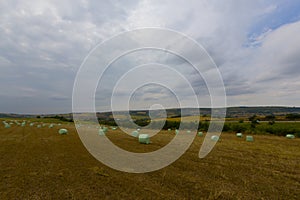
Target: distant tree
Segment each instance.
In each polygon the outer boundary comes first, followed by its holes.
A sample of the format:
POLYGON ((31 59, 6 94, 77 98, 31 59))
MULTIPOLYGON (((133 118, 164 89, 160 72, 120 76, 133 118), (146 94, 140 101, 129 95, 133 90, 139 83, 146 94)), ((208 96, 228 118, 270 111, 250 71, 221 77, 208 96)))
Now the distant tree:
POLYGON ((251 121, 252 123, 252 121, 256 121, 257 117, 258 116, 254 115, 248 118, 250 122, 251 121))
POLYGON ((300 119, 300 114, 296 113, 289 113, 291 114, 286 114, 286 119, 293 120, 300 119))
POLYGON ((39 115, 37 116, 35 117, 37 118, 41 118, 41 116, 39 115))
POLYGON ((275 115, 271 114, 272 115, 267 115, 265 116, 265 120, 270 121, 274 121, 276 119, 275 115))
POLYGON ((256 124, 255 123, 251 123, 251 127, 252 129, 256 128, 256 124))
POLYGON ((270 125, 271 125, 275 124, 275 121, 273 120, 271 120, 267 123, 270 125))
POLYGON ((258 120, 256 115, 252 115, 254 116, 249 117, 249 121, 251 121, 251 128, 255 129, 253 128, 255 128, 258 123, 259 125, 259 120, 258 120))

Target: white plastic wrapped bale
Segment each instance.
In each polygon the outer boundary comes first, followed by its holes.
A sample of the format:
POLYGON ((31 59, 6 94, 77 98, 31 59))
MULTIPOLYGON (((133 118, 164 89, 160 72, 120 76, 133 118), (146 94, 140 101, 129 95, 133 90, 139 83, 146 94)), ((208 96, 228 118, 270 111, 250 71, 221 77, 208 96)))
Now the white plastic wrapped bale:
POLYGON ((171 131, 170 127, 168 130, 169 131, 171 131))
POLYGON ((103 129, 102 129, 104 132, 105 134, 108 130, 108 128, 107 127, 103 127, 103 129))
POLYGON ((176 135, 179 134, 179 130, 177 129, 175 129, 175 133, 176 135))
POLYGON ((11 127, 7 122, 5 125, 5 128, 10 128, 11 127))
POLYGON ((211 140, 216 141, 220 140, 219 139, 219 136, 215 135, 213 135, 212 137, 211 135, 211 140))
POLYGON ((241 133, 236 133, 236 136, 240 138, 242 138, 243 134, 241 133))
POLYGON ((136 137, 140 136, 139 135, 139 132, 137 131, 132 131, 131 136, 136 137))
POLYGON ((98 133, 100 136, 104 136, 105 134, 104 130, 101 128, 100 128, 98 132, 98 133))
POLYGON ((51 124, 50 123, 49 128, 53 128, 54 126, 55 125, 51 124))
POLYGON ((250 135, 246 136, 246 141, 249 142, 253 142, 254 140, 253 136, 248 136, 250 135))
POLYGON ((139 134, 138 139, 139 139, 139 143, 144 144, 150 144, 150 138, 148 134, 139 134))
POLYGON ((287 133, 286 138, 290 139, 294 139, 296 137, 292 134, 288 134, 287 133))
POLYGON ((68 130, 66 129, 59 129, 59 131, 58 131, 60 135, 63 135, 68 133, 68 130))
POLYGON ((41 128, 41 125, 37 125, 37 128, 41 128))
POLYGON ((198 136, 203 136, 203 132, 199 131, 201 132, 198 132, 198 136))

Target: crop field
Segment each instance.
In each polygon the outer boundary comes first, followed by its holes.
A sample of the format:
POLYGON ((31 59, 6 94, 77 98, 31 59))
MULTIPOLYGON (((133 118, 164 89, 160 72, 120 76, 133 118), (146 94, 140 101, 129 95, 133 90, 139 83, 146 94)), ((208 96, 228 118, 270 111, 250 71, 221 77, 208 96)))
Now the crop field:
MULTIPOLYGON (((234 133, 223 133, 216 145, 209 155, 201 160, 198 155, 204 137, 197 136, 188 151, 175 162, 167 167, 157 171, 143 174, 134 174, 117 171, 108 167, 97 160, 86 150, 79 138, 73 123, 62 123, 57 126, 58 120, 41 119, 31 126, 27 122, 24 127, 14 124, 9 128, 5 128, 0 119, 0 199, 290 199, 300 199, 300 138, 290 139, 278 136, 258 134, 254 135, 254 142, 246 142, 245 137, 237 138, 234 133), (60 128, 67 128, 69 132, 66 136, 57 134, 60 128), (49 128, 50 123, 55 123, 54 128, 49 128), (37 124, 46 124, 38 129, 37 124)), ((174 131, 162 131, 151 139, 152 143, 148 145, 139 144, 136 138, 131 137, 123 133, 119 129, 113 130, 109 129, 107 136, 117 145, 124 149, 135 152, 149 152, 160 148, 167 144, 174 136, 174 131)))

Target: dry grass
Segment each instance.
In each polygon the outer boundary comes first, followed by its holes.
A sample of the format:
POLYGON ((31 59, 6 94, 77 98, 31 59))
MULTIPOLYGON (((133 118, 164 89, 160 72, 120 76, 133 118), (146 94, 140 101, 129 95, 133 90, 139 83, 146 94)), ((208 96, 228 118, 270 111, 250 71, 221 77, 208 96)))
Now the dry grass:
MULTIPOLYGON (((48 126, 42 128, 14 126, 10 129, 6 129, 0 124, 0 199, 300 199, 300 139, 289 140, 283 137, 255 135, 255 142, 245 142, 244 139, 236 138, 234 134, 223 134, 213 151, 204 159, 198 159, 198 152, 204 137, 197 137, 189 150, 178 160, 171 165, 158 171, 144 174, 130 174, 113 170, 94 159, 83 146, 75 130, 73 125, 62 125, 69 130, 69 135, 61 135, 57 133, 59 126, 49 130, 48 126)), ((137 140, 117 131, 110 131, 108 135, 110 139, 124 149, 140 152, 152 151, 168 143, 173 138, 173 133, 163 132, 152 138, 152 144, 148 145, 138 144, 137 140)))

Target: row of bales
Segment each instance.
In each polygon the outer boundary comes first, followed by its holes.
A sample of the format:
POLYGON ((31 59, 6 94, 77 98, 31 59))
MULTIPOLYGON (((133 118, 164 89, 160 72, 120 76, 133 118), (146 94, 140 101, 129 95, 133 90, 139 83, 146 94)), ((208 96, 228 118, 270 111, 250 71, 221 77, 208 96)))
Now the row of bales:
MULTIPOLYGON (((61 124, 60 123, 56 124, 53 123, 49 124, 37 122, 32 122, 24 120, 20 121, 16 120, 11 120, 8 122, 4 121, 2 122, 5 128, 11 128, 13 125, 25 127, 27 123, 30 127, 35 127, 40 128, 44 127, 53 128, 56 126, 61 126, 61 124)), ((141 133, 140 134, 140 129, 136 129, 131 132, 131 136, 137 138, 138 138, 139 143, 144 144, 149 144, 151 143, 149 134, 141 133)), ((104 136, 107 132, 109 128, 105 126, 101 126, 97 125, 98 129, 98 133, 100 136, 104 136)), ((68 133, 68 129, 62 128, 58 130, 58 134, 64 135, 68 133)), ((245 140, 248 142, 253 142, 255 138, 251 135, 246 135, 245 140)), ((219 140, 219 136, 218 135, 214 135, 209 138, 214 141, 218 141, 219 140)), ((292 134, 288 134, 287 133, 286 138, 290 139, 294 139, 296 137, 292 134)), ((86 126, 88 126, 84 128, 88 128, 92 126, 93 125, 89 125, 77 124, 76 127, 86 126)), ((236 133, 236 137, 240 138, 244 137, 242 133, 238 132, 240 133, 236 133)), ((201 137, 205 134, 200 131, 196 134, 201 137)), ((113 126, 112 125, 111 130, 115 130, 119 127, 113 126)), ((175 128, 175 135, 179 134, 179 130, 175 128)), ((187 130, 186 133, 191 133, 191 131, 187 130)), ((169 127, 168 132, 172 131, 169 127)))
MULTIPOLYGON (((141 134, 139 133, 140 129, 139 129, 132 131, 131 136, 138 138, 139 142, 145 144, 150 144, 150 138, 148 134, 141 134)), ((250 142, 254 142, 254 136, 252 135, 246 135, 245 137, 245 141, 250 142)), ((214 141, 218 141, 220 137, 217 135, 213 135, 209 138, 214 141)), ((292 134, 288 134, 287 133, 286 138, 290 139, 294 139, 296 137, 292 134)), ((239 132, 240 133, 236 133, 236 137, 240 138, 244 138, 244 136, 243 134, 239 132)), ((204 136, 204 133, 201 131, 200 131, 196 134, 200 137, 204 136)), ((177 129, 175 129, 175 133, 176 135, 179 134, 179 130, 177 129)), ((186 133, 191 133, 191 131, 187 130, 186 133)), ((171 129, 168 129, 168 131, 171 131, 171 129)))
MULTIPOLYGON (((249 135, 246 136, 246 141, 253 142, 254 140, 253 136, 249 135)), ((293 134, 286 134, 286 138, 291 139, 295 139, 295 135, 293 134)), ((243 134, 241 133, 236 133, 236 135, 238 138, 242 138, 243 136, 243 134)))
MULTIPOLYGON (((133 130, 130 135, 133 137, 138 138, 139 143, 144 144, 149 144, 151 143, 149 134, 141 133, 140 134, 140 129, 135 129, 137 130, 133 130)), ((100 136, 104 136, 108 130, 108 128, 106 127, 102 127, 100 126, 98 133, 100 136)), ((253 142, 254 140, 253 136, 249 135, 246 136, 246 141, 249 142, 253 142)), ((216 135, 212 135, 210 139, 214 141, 218 141, 220 137, 216 135)), ((204 136, 204 133, 201 131, 200 131, 196 134, 200 137, 204 136)), ((241 133, 237 133, 236 136, 240 138, 244 137, 243 136, 243 134, 241 133)), ((175 129, 175 133, 176 135, 179 134, 180 131, 177 129, 175 129)), ((186 131, 187 135, 188 134, 192 132, 189 130, 186 131)), ((171 130, 172 129, 168 129, 169 133, 171 130)), ((117 128, 111 128, 114 130, 117 128)))
POLYGON ((10 120, 9 122, 3 121, 1 122, 3 123, 5 128, 11 128, 13 125, 20 126, 24 127, 26 125, 26 121, 24 120, 21 122, 20 122, 16 120, 10 120))
MULTIPOLYGON (((54 123, 48 124, 46 123, 32 122, 24 120, 21 121, 21 122, 17 120, 11 120, 8 122, 4 121, 2 122, 5 128, 11 128, 13 126, 19 126, 24 127, 28 124, 29 127, 33 127, 40 128, 44 127, 53 128, 56 126, 61 126, 61 124, 60 123, 56 124, 54 123)), ((59 129, 58 132, 60 134, 66 134, 68 133, 67 129, 59 129)))

